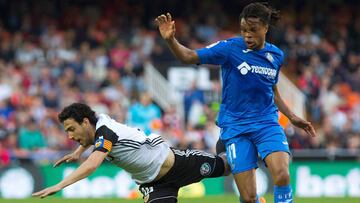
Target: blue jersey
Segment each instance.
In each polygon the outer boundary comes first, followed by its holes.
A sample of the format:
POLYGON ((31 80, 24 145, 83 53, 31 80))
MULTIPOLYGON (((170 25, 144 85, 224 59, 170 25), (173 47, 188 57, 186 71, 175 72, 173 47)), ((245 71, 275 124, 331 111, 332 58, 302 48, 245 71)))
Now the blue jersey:
POLYGON ((222 139, 230 138, 236 134, 249 132, 255 127, 264 123, 277 121, 278 117, 277 108, 274 102, 273 86, 277 83, 280 69, 284 58, 283 52, 273 44, 266 43, 264 48, 260 50, 252 50, 248 49, 242 37, 237 37, 218 42, 201 49, 196 50, 202 64, 208 64, 221 65, 223 86, 222 87, 222 101, 220 111, 218 117, 218 124, 220 128, 236 129, 234 132, 226 133, 227 135, 222 134, 222 139))

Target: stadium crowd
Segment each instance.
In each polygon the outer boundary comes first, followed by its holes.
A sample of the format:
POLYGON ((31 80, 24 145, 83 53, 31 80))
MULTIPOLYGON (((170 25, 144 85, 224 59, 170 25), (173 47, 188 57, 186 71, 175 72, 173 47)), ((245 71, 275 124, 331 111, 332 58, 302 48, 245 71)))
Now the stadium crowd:
MULTIPOLYGON (((171 145, 203 149, 213 152, 220 130, 214 125, 220 97, 206 97, 204 92, 195 85, 184 93, 185 121, 184 123, 173 107, 166 111, 156 104, 147 92, 143 74, 144 64, 152 62, 155 66, 165 66, 180 65, 173 57, 160 37, 153 23, 154 17, 165 11, 170 11, 175 18, 178 39, 191 48, 198 48, 224 38, 236 35, 238 31, 238 11, 249 2, 225 1, 159 1, 132 1, 128 0, 112 1, 43 1, 39 2, 18 0, 0 2, 0 166, 6 166, 19 159, 33 159, 37 161, 53 160, 61 156, 64 151, 73 149, 75 144, 67 139, 57 119, 57 113, 65 106, 75 101, 87 103, 98 112, 107 113, 121 122, 141 127, 147 133, 153 132, 161 134, 171 145)), ((276 29, 271 29, 270 40, 284 50, 286 57, 284 72, 305 94, 309 119, 317 126, 318 137, 310 138, 302 131, 289 126, 284 126, 291 149, 323 149, 333 150, 345 148, 356 154, 360 148, 360 14, 355 12, 360 9, 360 3, 349 1, 333 1, 316 6, 313 1, 293 1, 285 6, 279 1, 272 2, 274 7, 281 10, 283 18, 276 29)), ((212 86, 212 95, 221 95, 219 81, 215 79, 212 86)))

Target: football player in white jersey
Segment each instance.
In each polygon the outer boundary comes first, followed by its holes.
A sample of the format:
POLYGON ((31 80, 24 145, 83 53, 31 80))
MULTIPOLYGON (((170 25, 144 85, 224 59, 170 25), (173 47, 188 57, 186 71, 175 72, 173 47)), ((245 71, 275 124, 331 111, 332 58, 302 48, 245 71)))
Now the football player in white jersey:
POLYGON ((140 187, 145 203, 176 203, 179 188, 186 185, 200 181, 204 178, 217 177, 228 174, 229 172, 225 154, 219 156, 196 150, 186 150, 174 149, 170 147, 163 141, 159 135, 153 134, 147 136, 140 129, 127 126, 112 119, 107 115, 103 114, 97 115, 90 107, 85 104, 79 103, 74 103, 64 108, 58 116, 69 138, 81 144, 73 153, 66 155, 55 163, 54 167, 58 166, 62 163, 78 160, 82 153, 91 146, 94 145, 94 150, 86 160, 72 173, 57 184, 34 193, 33 196, 44 198, 55 193, 68 186, 88 176, 98 168, 105 158, 106 159, 117 166, 126 170, 140 187))

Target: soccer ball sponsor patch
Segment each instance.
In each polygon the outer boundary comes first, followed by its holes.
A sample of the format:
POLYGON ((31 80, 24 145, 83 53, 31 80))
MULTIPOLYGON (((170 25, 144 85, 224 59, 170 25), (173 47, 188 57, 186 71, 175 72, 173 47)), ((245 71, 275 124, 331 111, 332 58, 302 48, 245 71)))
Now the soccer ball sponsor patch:
POLYGON ((206 176, 210 175, 211 171, 211 167, 209 163, 203 163, 200 168, 200 173, 202 176, 206 176))

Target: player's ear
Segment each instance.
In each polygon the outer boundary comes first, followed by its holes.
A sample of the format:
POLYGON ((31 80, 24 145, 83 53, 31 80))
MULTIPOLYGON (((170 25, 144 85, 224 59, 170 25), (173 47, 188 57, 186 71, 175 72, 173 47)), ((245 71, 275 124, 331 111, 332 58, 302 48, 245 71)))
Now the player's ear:
POLYGON ((82 123, 86 125, 89 125, 90 123, 89 119, 88 118, 84 118, 82 123))
POLYGON ((263 28, 265 33, 267 33, 269 26, 268 24, 264 23, 263 24, 263 28))

